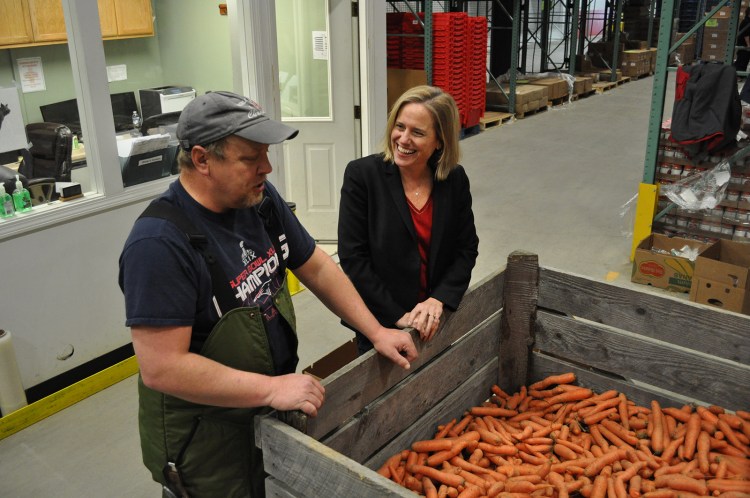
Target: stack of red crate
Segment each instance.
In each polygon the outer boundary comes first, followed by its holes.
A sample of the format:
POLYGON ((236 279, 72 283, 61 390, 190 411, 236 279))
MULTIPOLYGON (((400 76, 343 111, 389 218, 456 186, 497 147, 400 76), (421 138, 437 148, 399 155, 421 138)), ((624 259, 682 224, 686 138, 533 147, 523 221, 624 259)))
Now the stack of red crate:
POLYGON ((387 48, 387 67, 392 68, 401 68, 401 63, 402 43, 403 37, 401 35, 403 31, 402 25, 405 14, 398 12, 391 12, 386 15, 386 34, 387 48))
POLYGON ((401 68, 408 69, 415 69, 420 70, 424 69, 424 45, 425 41, 423 24, 424 20, 424 13, 418 13, 419 19, 412 13, 404 13, 402 20, 402 34, 407 35, 402 37, 401 46, 401 68))
POLYGON ((433 14, 433 53, 432 76, 433 85, 438 87, 452 95, 458 107, 462 124, 467 119, 466 85, 467 57, 467 14, 462 12, 433 14))
POLYGON ((484 114, 486 102, 486 76, 487 38, 487 19, 483 17, 468 17, 467 22, 467 42, 466 51, 467 57, 466 84, 466 104, 467 108, 466 121, 461 125, 466 128, 478 125, 480 119, 484 114))

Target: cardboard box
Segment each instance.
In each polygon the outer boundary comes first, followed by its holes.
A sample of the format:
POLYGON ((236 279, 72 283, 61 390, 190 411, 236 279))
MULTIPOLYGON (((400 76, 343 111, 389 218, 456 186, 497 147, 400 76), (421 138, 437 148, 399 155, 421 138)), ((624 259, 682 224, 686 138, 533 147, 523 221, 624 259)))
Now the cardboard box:
POLYGON ((548 90, 548 100, 554 100, 568 97, 568 85, 567 80, 560 78, 554 78, 545 78, 532 80, 532 85, 545 86, 548 90))
POLYGON ((425 70, 409 69, 387 68, 387 104, 389 110, 398 98, 407 90, 416 86, 427 84, 427 76, 425 70))
MULTIPOLYGON (((544 102, 545 107, 549 98, 548 89, 544 86, 539 86, 526 84, 516 85, 515 102, 517 107, 522 106, 528 103, 533 103, 544 102)), ((509 92, 509 85, 503 83, 503 89, 505 94, 501 91, 494 82, 487 83, 486 94, 486 103, 490 105, 502 105, 507 104, 507 99, 505 95, 509 92)), ((534 109, 538 108, 540 104, 533 108, 534 109)))
POLYGON ((750 314, 750 243, 721 239, 702 252, 696 260, 694 276, 689 296, 692 301, 717 307, 722 309, 746 314, 750 314))
POLYGON ((358 357, 358 351, 356 338, 353 338, 311 365, 303 369, 303 373, 309 374, 321 380, 327 377, 352 361, 358 357))
POLYGON ((593 79, 589 77, 576 76, 574 84, 574 94, 578 95, 584 93, 591 91, 593 88, 593 79))
POLYGON ((680 250, 686 245, 701 252, 712 245, 693 240, 676 237, 670 237, 660 234, 652 234, 640 242, 636 249, 632 267, 631 282, 645 284, 678 292, 690 292, 694 272, 695 263, 684 257, 674 256, 670 254, 671 249, 680 250), (662 253, 664 250, 667 254, 662 253))

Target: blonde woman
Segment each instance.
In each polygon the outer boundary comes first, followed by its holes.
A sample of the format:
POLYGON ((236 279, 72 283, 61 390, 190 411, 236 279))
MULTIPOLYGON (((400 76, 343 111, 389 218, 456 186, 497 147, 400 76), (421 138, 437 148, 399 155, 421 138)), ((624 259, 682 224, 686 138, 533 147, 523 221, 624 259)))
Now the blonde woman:
MULTIPOLYGON (((460 155, 459 136, 460 130, 458 109, 452 96, 435 87, 419 86, 406 91, 393 106, 389 114, 381 153, 351 161, 346 168, 341 195, 338 235, 338 254, 342 267, 372 312, 382 325, 401 328, 415 327, 424 341, 431 339, 438 329, 444 308, 455 310, 467 289, 478 252, 478 241, 473 216, 469 180, 459 161, 460 155)), ((366 337, 356 330, 360 355, 373 347, 366 337)))

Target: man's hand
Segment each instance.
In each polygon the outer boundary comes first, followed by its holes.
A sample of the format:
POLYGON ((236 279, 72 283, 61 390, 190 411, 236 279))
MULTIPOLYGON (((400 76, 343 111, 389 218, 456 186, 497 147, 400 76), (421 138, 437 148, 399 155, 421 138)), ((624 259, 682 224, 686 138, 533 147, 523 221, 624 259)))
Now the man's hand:
POLYGON ((315 417, 319 408, 322 406, 325 396, 325 390, 319 381, 310 375, 302 374, 289 374, 284 376, 268 377, 272 383, 270 397, 267 405, 277 410, 283 411, 300 410, 310 416, 315 417))
POLYGON ((417 358, 418 354, 410 335, 408 333, 395 329, 388 329, 382 328, 382 330, 372 342, 377 352, 403 368, 408 370, 410 367, 410 362, 417 358))

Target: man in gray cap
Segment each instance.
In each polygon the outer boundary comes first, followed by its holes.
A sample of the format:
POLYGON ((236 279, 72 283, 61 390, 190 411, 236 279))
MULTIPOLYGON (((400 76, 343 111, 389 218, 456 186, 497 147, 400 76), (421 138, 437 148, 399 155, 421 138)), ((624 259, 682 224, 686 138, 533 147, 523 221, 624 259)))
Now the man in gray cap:
POLYGON ((300 410, 313 417, 324 401, 324 388, 314 377, 295 373, 298 362, 294 312, 285 277, 287 267, 339 317, 365 332, 379 353, 406 369, 417 354, 409 334, 380 326, 345 275, 327 254, 320 250, 266 177, 273 169, 267 158, 269 146, 297 136, 298 131, 268 117, 255 102, 230 92, 213 92, 198 97, 184 108, 178 123, 180 176, 162 196, 153 201, 134 225, 121 254, 119 282, 125 296, 126 316, 139 366, 139 424, 144 462, 167 496, 257 497, 265 495, 260 451, 254 445, 253 416, 273 410, 300 410))

